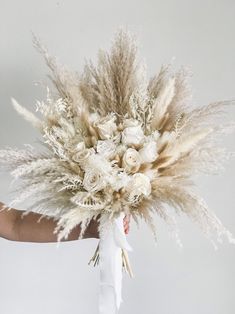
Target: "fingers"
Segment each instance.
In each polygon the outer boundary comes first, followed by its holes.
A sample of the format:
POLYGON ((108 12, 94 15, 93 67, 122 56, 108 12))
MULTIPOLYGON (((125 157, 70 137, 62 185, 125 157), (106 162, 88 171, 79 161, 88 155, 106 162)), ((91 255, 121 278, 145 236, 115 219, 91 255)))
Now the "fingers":
MULTIPOLYGON (((96 219, 92 219, 88 227, 85 237, 99 238, 100 236, 98 230, 99 223, 98 220, 98 216, 96 219)), ((125 234, 128 234, 130 229, 130 221, 131 215, 127 213, 123 219, 123 225, 125 234)))
POLYGON ((125 216, 123 220, 123 222, 124 230, 125 234, 128 234, 130 229, 130 215, 128 214, 126 215, 125 216))

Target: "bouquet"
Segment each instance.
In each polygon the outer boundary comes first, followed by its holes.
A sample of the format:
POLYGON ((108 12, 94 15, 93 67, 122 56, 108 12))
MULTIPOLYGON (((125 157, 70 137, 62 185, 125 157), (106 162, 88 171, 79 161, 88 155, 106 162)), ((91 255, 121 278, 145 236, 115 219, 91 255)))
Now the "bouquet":
POLYGON ((46 87, 46 96, 44 101, 36 101, 34 114, 12 98, 13 107, 42 134, 40 141, 44 149, 39 151, 31 145, 25 145, 24 149, 7 147, 0 151, 0 163, 13 177, 13 182, 17 181, 16 193, 9 207, 25 201, 30 201, 24 214, 33 211, 57 219, 57 226, 54 232, 58 234, 58 243, 69 234, 76 225, 81 224, 80 240, 90 221, 96 217, 99 221, 100 242, 91 261, 100 264, 100 292, 99 313, 112 314, 118 310, 121 302, 121 283, 123 266, 133 276, 127 252, 132 250, 123 231, 122 219, 124 214, 129 214, 138 225, 143 219, 150 228, 156 241, 157 235, 154 218, 157 213, 169 227, 178 245, 182 246, 178 231, 176 215, 186 215, 197 224, 216 249, 216 242, 222 242, 223 236, 233 245, 235 241, 232 235, 206 203, 195 191, 193 177, 201 173, 217 174, 221 172, 225 161, 235 155, 219 145, 220 136, 234 131, 235 124, 232 120, 222 124, 220 118, 224 116, 228 107, 235 104, 235 100, 225 100, 198 107, 192 104, 192 93, 188 82, 191 73, 185 66, 174 72, 171 63, 162 66, 158 74, 147 79, 146 64, 139 58, 136 38, 127 31, 121 28, 116 34, 109 53, 99 49, 97 66, 90 61, 86 62, 82 73, 73 72, 61 65, 55 57, 51 57, 47 50, 35 36, 33 40, 35 46, 42 55, 51 72, 50 77, 54 88, 46 87), (169 208, 174 208, 175 214, 169 208))

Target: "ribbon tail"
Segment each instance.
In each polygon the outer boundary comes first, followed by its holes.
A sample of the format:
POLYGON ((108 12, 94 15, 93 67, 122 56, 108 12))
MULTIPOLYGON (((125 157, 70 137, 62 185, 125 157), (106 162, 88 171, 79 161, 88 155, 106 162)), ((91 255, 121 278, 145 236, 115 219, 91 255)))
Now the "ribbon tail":
POLYGON ((121 304, 122 300, 122 271, 123 249, 132 250, 126 239, 126 238, 123 226, 123 221, 124 215, 122 212, 119 217, 115 219, 114 224, 110 225, 102 234, 100 238, 99 247, 100 280, 99 301, 99 314, 117 314, 121 304))

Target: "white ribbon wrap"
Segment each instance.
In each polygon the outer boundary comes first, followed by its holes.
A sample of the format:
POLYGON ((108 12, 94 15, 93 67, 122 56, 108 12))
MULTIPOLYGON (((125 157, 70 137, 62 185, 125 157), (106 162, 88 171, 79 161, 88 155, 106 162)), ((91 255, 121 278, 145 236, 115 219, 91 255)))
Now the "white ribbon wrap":
POLYGON ((115 219, 113 224, 110 224, 102 233, 99 244, 99 254, 100 276, 99 304, 99 314, 117 314, 122 300, 122 248, 128 251, 132 251, 131 247, 127 241, 124 229, 123 223, 124 213, 121 213, 119 217, 115 219))

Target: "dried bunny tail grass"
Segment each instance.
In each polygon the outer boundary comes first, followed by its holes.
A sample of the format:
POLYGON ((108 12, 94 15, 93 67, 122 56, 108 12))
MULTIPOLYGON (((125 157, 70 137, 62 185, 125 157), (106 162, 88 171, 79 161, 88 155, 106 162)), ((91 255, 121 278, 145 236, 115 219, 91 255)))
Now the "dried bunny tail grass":
POLYGON ((230 231, 226 229, 218 218, 208 207, 204 200, 198 196, 191 190, 189 191, 188 187, 183 187, 183 185, 178 182, 175 185, 173 182, 169 185, 159 185, 156 181, 154 185, 153 197, 171 206, 176 210, 177 214, 186 214, 191 220, 197 224, 202 231, 205 236, 210 240, 216 250, 218 248, 213 238, 216 237, 216 241, 222 243, 222 236, 225 236, 229 242, 235 244, 235 240, 232 235, 230 231))
POLYGON ((17 205, 27 202, 28 203, 23 205, 25 209, 21 216, 23 217, 27 215, 31 212, 35 212, 41 215, 39 221, 43 218, 52 217, 56 218, 60 218, 62 214, 66 213, 71 206, 75 206, 69 201, 69 197, 67 192, 57 192, 52 188, 49 189, 48 184, 47 185, 36 183, 32 184, 28 183, 29 184, 22 184, 18 189, 17 194, 15 190, 10 194, 16 194, 16 196, 11 198, 11 200, 9 204, 10 208, 14 208, 17 205))
POLYGON ((183 245, 179 235, 179 228, 176 219, 172 213, 168 210, 166 206, 164 206, 162 202, 155 198, 151 198, 147 200, 143 200, 138 206, 138 209, 131 210, 131 216, 139 229, 139 220, 144 220, 146 224, 150 229, 156 243, 157 243, 158 239, 157 232, 157 227, 154 219, 154 215, 157 214, 162 219, 165 224, 166 222, 168 232, 171 237, 175 241, 179 248, 183 248, 183 245))
POLYGON ((111 111, 121 115, 124 115, 130 111, 129 106, 129 100, 131 96, 138 88, 139 84, 143 84, 139 80, 138 72, 139 68, 137 62, 137 47, 135 41, 131 35, 120 28, 115 37, 109 54, 102 50, 99 51, 97 68, 91 62, 87 63, 80 81, 80 87, 83 96, 90 105, 93 111, 98 111, 101 115, 105 115, 111 111))
POLYGON ((175 77, 170 77, 160 90, 158 94, 158 95, 154 101, 152 111, 153 109, 153 118, 151 122, 151 125, 152 129, 156 129, 159 130, 162 128, 164 119, 166 114, 167 114, 168 107, 170 104, 175 94, 175 77))
POLYGON ((36 36, 37 35, 33 34, 33 43, 36 49, 42 54, 47 65, 51 71, 51 75, 49 75, 50 80, 51 80, 59 94, 60 98, 53 96, 54 99, 49 99, 51 103, 51 107, 53 107, 53 101, 56 102, 56 97, 58 102, 61 98, 66 106, 67 118, 72 117, 81 116, 83 113, 88 111, 88 105, 86 101, 82 96, 79 86, 80 77, 78 73, 73 71, 68 70, 66 67, 61 65, 55 57, 50 56, 47 49, 36 36))
POLYGON ((88 226, 91 221, 96 215, 91 211, 82 209, 78 207, 76 207, 67 211, 66 213, 62 214, 53 233, 55 234, 58 233, 57 240, 59 246, 59 242, 64 238, 67 239, 72 230, 77 226, 80 225, 81 230, 80 231, 78 239, 82 239, 83 238, 88 226))
POLYGON ((72 207, 74 207, 74 203, 73 205, 70 200, 71 194, 66 191, 56 193, 53 189, 49 190, 45 191, 40 192, 42 193, 35 194, 27 200, 27 204, 23 206, 25 207, 25 212, 21 215, 24 216, 32 211, 37 213, 41 215, 39 219, 40 220, 44 217, 51 217, 56 219, 60 218, 62 214, 64 214, 72 207))
POLYGON ((181 159, 184 155, 188 154, 198 145, 200 145, 200 142, 204 140, 213 130, 212 128, 205 128, 194 132, 190 133, 184 136, 182 136, 177 139, 170 145, 169 145, 164 149, 160 155, 160 158, 166 158, 166 160, 159 164, 155 163, 155 168, 164 168, 164 169, 174 163, 181 159))
POLYGON ((210 145, 206 146, 200 146, 188 154, 185 155, 176 162, 161 170, 161 176, 168 176, 173 177, 179 175, 192 176, 196 176, 201 174, 212 175, 217 175, 221 173, 221 172, 225 170, 225 163, 229 161, 230 159, 235 157, 235 152, 231 152, 226 150, 226 149, 210 145))
POLYGON ((33 33, 32 35, 33 37, 33 44, 37 51, 42 54, 46 63, 46 64, 51 71, 52 77, 50 74, 49 77, 59 93, 59 94, 62 98, 68 102, 72 102, 75 98, 76 100, 76 95, 78 88, 77 89, 79 79, 78 74, 75 72, 69 71, 66 67, 61 65, 58 61, 56 57, 50 55, 47 49, 42 43, 38 37, 33 33))
POLYGON ((191 86, 189 84, 189 77, 193 75, 189 68, 181 66, 180 70, 175 72, 172 68, 173 64, 171 63, 162 66, 158 75, 154 76, 149 82, 148 87, 149 96, 152 100, 149 105, 151 108, 151 118, 149 121, 152 130, 158 129, 162 133, 165 131, 171 131, 175 129, 175 124, 180 122, 184 113, 184 112, 189 110, 192 105, 190 104, 192 96, 191 86))
MULTIPOLYGON (((156 162, 156 168, 161 168, 161 176, 172 176, 181 174, 190 176, 193 175, 197 175, 201 173, 208 174, 218 174, 225 169, 224 168, 225 163, 235 156, 235 152, 228 150, 220 146, 222 139, 222 135, 232 134, 235 130, 235 122, 229 122, 224 124, 219 124, 213 127, 213 132, 210 132, 195 145, 194 144, 193 149, 189 150, 188 149, 188 153, 181 155, 172 162, 172 157, 166 157, 164 162, 164 157, 161 157, 162 161, 156 162)), ((174 144, 176 151, 180 151, 181 143, 179 146, 177 142, 182 142, 183 146, 187 147, 188 146, 187 142, 191 143, 193 139, 189 130, 188 133, 184 133, 180 135, 173 145, 169 146, 169 150, 174 149, 174 144), (187 138, 185 143, 184 138, 187 138)), ((162 152, 162 156, 167 155, 168 148, 166 146, 166 150, 162 152)), ((202 128, 197 131, 193 133, 201 135, 202 128)))
POLYGON ((167 208, 168 207, 164 206, 161 202, 155 200, 153 203, 153 209, 166 224, 167 226, 168 232, 170 235, 175 241, 179 248, 183 248, 183 244, 180 238, 179 233, 179 229, 176 218, 175 217, 167 208))
POLYGON ((0 169, 5 170, 13 170, 20 166, 32 161, 36 161, 37 159, 46 158, 49 156, 45 154, 47 153, 37 152, 36 150, 32 145, 28 144, 23 145, 27 148, 25 149, 21 149, 17 148, 7 147, 4 149, 0 150, 0 169))
POLYGON ((18 190, 13 191, 13 194, 16 194, 15 198, 10 202, 10 206, 14 206, 18 205, 31 198, 32 199, 33 199, 35 195, 37 197, 40 195, 44 195, 42 194, 46 191, 48 191, 48 182, 45 181, 45 178, 43 182, 39 182, 31 183, 27 188, 21 189, 23 188, 18 188, 18 190), (20 190, 21 193, 19 193, 20 190))
POLYGON ((152 214, 153 214, 155 210, 153 206, 152 207, 152 203, 151 199, 144 199, 138 206, 138 208, 135 208, 135 207, 131 210, 131 214, 137 226, 139 227, 139 223, 138 219, 144 220, 147 225, 150 229, 154 238, 154 239, 157 243, 157 230, 152 214), (137 212, 137 216, 136 214, 137 212))
POLYGON ((48 193, 41 196, 36 199, 36 197, 35 196, 29 205, 28 203, 22 215, 23 217, 30 213, 31 212, 35 212, 41 215, 39 219, 39 222, 42 218, 46 217, 50 217, 52 218, 59 219, 60 218, 62 214, 66 213, 71 206, 72 206, 71 201, 70 203, 66 197, 66 200, 64 194, 57 196, 55 200, 54 198, 54 194, 50 193, 48 193))
POLYGON ((164 87, 168 78, 171 73, 172 61, 171 63, 165 64, 162 65, 158 74, 154 75, 149 81, 148 86, 148 91, 151 97, 156 98, 157 98, 160 92, 164 87))
POLYGON ((220 118, 227 115, 227 111, 224 109, 226 109, 231 106, 235 105, 235 100, 231 99, 233 100, 227 100, 214 102, 207 105, 202 106, 186 113, 185 114, 181 124, 180 130, 181 134, 185 134, 193 130, 199 129, 206 126, 212 127, 216 129, 218 126, 218 122, 217 118, 220 118))
POLYGON ((168 118, 165 124, 163 129, 168 131, 174 130, 176 122, 180 123, 185 113, 192 109, 194 106, 192 103, 192 89, 190 83, 189 85, 189 80, 192 75, 192 71, 188 67, 182 66, 179 71, 178 71, 174 74, 175 80, 175 93, 173 98, 171 102, 168 107, 168 118))
POLYGON ((39 118, 38 118, 31 112, 22 106, 13 98, 11 98, 12 104, 14 108, 24 119, 32 124, 35 128, 39 129, 40 133, 42 130, 42 123, 39 118))
POLYGON ((35 175, 43 177, 48 172, 53 171, 53 167, 59 174, 59 171, 63 169, 64 171, 64 167, 61 167, 59 162, 57 158, 40 158, 31 161, 19 166, 12 171, 11 170, 11 174, 15 179, 27 177, 25 178, 30 179, 30 177, 35 175))
POLYGON ((215 242, 216 241, 220 243, 224 242, 222 237, 225 237, 227 239, 229 243, 234 244, 235 244, 235 239, 232 233, 223 225, 221 221, 212 210, 208 208, 208 206, 204 200, 200 197, 193 193, 189 193, 191 194, 189 196, 188 194, 189 202, 188 208, 193 205, 195 204, 195 209, 196 209, 195 213, 192 213, 192 217, 191 217, 199 226, 205 235, 211 242, 216 250, 218 247, 215 242), (215 237, 215 241, 214 242, 213 237, 215 237))
MULTIPOLYGON (((12 187, 12 191, 11 192, 13 196, 13 201, 12 199, 11 205, 21 204, 25 201, 29 201, 32 202, 39 199, 44 197, 44 193, 46 195, 50 194, 53 199, 62 195, 68 199, 70 195, 65 191, 59 191, 63 184, 54 180, 61 174, 56 172, 51 171, 41 175, 33 174, 35 175, 30 175, 20 178, 21 180, 15 188, 12 187)), ((15 183, 16 179, 13 179, 12 183, 15 183)), ((71 191, 70 196, 71 198, 71 191)))

